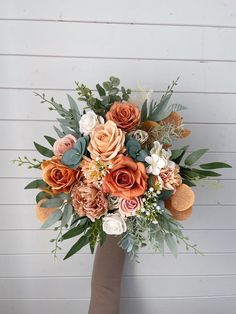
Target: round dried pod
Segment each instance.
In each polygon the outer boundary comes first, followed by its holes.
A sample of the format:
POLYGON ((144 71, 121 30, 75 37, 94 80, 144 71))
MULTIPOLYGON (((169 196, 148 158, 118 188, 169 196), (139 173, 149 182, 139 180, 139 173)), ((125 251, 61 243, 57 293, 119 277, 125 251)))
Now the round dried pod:
POLYGON ((170 210, 171 213, 174 219, 179 220, 185 220, 189 218, 192 214, 192 205, 190 208, 184 211, 178 211, 171 209, 173 210, 170 210))
POLYGON ((165 205, 167 209, 181 212, 187 210, 194 205, 195 195, 193 191, 189 186, 185 184, 182 184, 178 187, 177 187, 176 191, 171 197, 166 200, 165 201, 165 205))

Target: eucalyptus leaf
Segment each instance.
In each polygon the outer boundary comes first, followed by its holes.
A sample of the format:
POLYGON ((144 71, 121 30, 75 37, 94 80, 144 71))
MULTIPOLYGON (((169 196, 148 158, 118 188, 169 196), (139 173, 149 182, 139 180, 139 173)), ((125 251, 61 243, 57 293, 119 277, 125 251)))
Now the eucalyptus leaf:
POLYGON ((45 182, 41 179, 36 179, 38 180, 35 180, 26 185, 24 189, 36 189, 40 188, 43 189, 48 187, 47 183, 45 182))
POLYGON ((37 203, 41 200, 45 198, 49 199, 50 197, 51 199, 51 195, 48 193, 44 191, 39 192, 36 196, 36 203, 37 203))
POLYGON ((100 84, 98 84, 97 83, 96 88, 100 96, 105 96, 106 94, 105 90, 104 90, 100 84))
POLYGON ((70 220, 73 213, 73 208, 71 204, 66 204, 64 207, 62 219, 62 223, 61 221, 62 226, 65 226, 70 220))
POLYGON ((50 198, 52 199, 48 199, 40 205, 43 208, 56 208, 60 207, 63 203, 63 200, 59 198, 50 198))
POLYGON ((59 221, 62 216, 62 211, 59 209, 57 210, 51 214, 47 220, 45 221, 41 227, 41 229, 45 229, 50 227, 58 221, 59 221))

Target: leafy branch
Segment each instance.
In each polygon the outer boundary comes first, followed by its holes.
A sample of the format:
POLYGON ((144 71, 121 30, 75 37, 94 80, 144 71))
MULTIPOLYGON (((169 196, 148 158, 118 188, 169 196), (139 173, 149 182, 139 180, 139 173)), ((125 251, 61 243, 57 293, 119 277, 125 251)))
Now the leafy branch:
POLYGON ((17 166, 28 165, 28 169, 36 168, 37 169, 41 169, 41 161, 40 161, 35 158, 32 159, 32 161, 27 157, 26 156, 22 157, 19 156, 18 159, 14 160, 12 160, 13 163, 17 163, 17 166))
POLYGON ((76 90, 79 96, 78 100, 86 102, 88 108, 94 111, 95 113, 105 117, 106 112, 108 111, 112 103, 116 101, 122 102, 128 100, 131 93, 131 89, 125 89, 123 86, 119 87, 120 83, 119 78, 111 76, 108 81, 103 82, 102 85, 98 84, 96 86, 97 91, 101 99, 95 97, 91 89, 85 85, 78 82, 76 82, 76 90))
POLYGON ((57 120, 60 124, 62 131, 62 132, 56 128, 54 128, 56 131, 59 137, 63 137, 66 134, 72 134, 78 137, 78 136, 82 135, 80 134, 79 121, 81 117, 78 107, 74 99, 69 95, 67 95, 69 103, 70 108, 68 110, 64 108, 62 104, 58 103, 53 99, 55 98, 47 99, 44 93, 42 95, 35 92, 35 96, 37 96, 41 98, 41 103, 46 103, 50 104, 49 110, 54 110, 63 118, 57 118, 57 120))

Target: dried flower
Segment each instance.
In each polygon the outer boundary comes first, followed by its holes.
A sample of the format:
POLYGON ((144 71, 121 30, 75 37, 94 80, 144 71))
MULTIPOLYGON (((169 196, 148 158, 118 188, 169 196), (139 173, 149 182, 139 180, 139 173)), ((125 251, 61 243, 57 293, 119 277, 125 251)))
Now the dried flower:
POLYGON ((89 183, 87 183, 85 179, 84 181, 79 182, 73 187, 71 195, 72 197, 72 203, 76 212, 77 212, 79 216, 86 216, 92 220, 93 221, 95 221, 95 219, 99 219, 102 216, 107 213, 108 207, 108 202, 104 195, 102 191, 98 189, 93 185, 89 183))

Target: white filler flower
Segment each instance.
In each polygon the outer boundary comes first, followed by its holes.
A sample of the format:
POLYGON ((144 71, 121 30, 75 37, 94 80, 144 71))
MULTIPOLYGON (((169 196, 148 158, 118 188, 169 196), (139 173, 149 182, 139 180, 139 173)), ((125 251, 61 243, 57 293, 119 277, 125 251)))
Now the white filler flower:
POLYGON ((171 151, 169 149, 167 150, 163 149, 161 144, 157 141, 156 142, 155 140, 154 145, 150 152, 151 156, 147 156, 145 159, 145 160, 149 165, 147 168, 147 173, 151 173, 154 175, 159 175, 161 169, 167 167, 168 163, 168 161, 171 155, 171 151))
POLYGON ((88 111, 86 114, 82 115, 82 116, 79 122, 80 130, 80 132, 84 134, 85 135, 89 135, 95 127, 96 126, 99 124, 103 124, 104 123, 104 119, 100 116, 98 116, 92 111, 88 111))
POLYGON ((127 229, 127 227, 124 218, 118 213, 114 213, 112 214, 108 214, 104 217, 103 218, 103 223, 102 228, 103 226, 103 230, 106 234, 113 235, 119 235, 126 231, 127 229))

